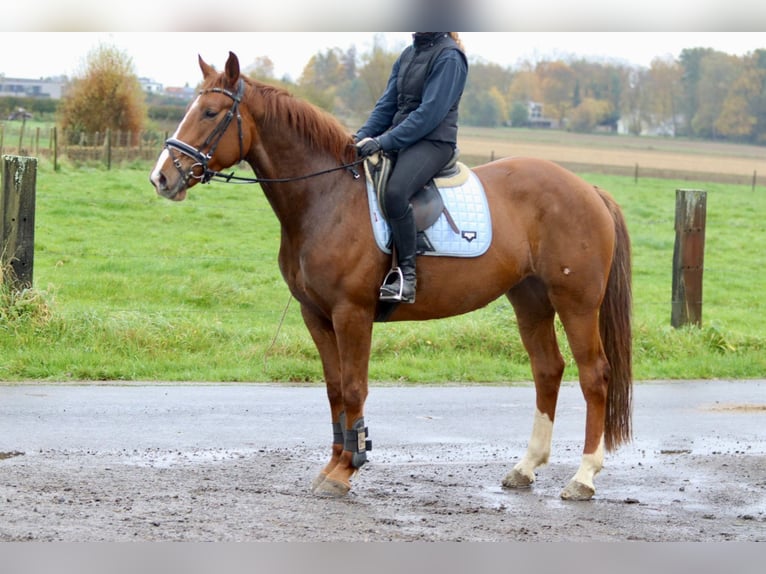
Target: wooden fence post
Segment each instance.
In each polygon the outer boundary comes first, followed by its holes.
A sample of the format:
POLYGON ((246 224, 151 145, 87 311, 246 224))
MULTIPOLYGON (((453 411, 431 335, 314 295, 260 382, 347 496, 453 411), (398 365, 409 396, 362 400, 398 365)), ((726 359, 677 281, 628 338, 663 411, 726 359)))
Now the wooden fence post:
POLYGON ((676 203, 675 224, 676 234, 673 259, 672 300, 671 325, 676 328, 688 324, 701 325, 702 307, 702 295, 706 208, 706 192, 701 190, 676 189, 676 203))
POLYGON ((58 143, 58 135, 57 128, 55 125, 52 129, 51 140, 53 151, 53 167, 55 172, 59 172, 58 159, 58 150, 59 152, 58 143))
POLYGON ((32 287, 33 274, 35 201, 37 165, 37 158, 3 155, 3 175, 0 202, 2 210, 0 221, 0 263, 5 270, 9 264, 13 271, 12 279, 14 288, 32 287))
POLYGON ((26 125, 26 117, 22 117, 22 121, 19 133, 18 153, 20 154, 22 153, 23 145, 24 133, 26 125))
POLYGON ((107 127, 105 137, 106 158, 106 162, 107 170, 111 170, 112 156, 112 136, 111 129, 107 127))

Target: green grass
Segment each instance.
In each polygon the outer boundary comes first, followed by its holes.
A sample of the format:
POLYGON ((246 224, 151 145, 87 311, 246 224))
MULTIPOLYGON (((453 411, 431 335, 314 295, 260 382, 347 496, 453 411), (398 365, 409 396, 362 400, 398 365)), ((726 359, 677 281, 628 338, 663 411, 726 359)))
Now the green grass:
MULTIPOLYGON (((37 177, 36 245, 33 289, 18 295, 3 287, 0 307, 0 380, 295 381, 316 382, 322 380, 318 355, 301 320, 298 305, 291 300, 276 263, 279 238, 278 222, 256 186, 214 184, 193 189, 187 202, 174 203, 157 197, 148 181, 148 164, 111 170, 63 165, 57 174, 43 162, 37 177)), ((623 206, 633 240, 634 274, 635 376, 637 380, 688 378, 757 378, 766 374, 766 320, 762 300, 766 276, 763 247, 766 189, 643 179, 636 185, 631 178, 586 174, 585 178, 611 191, 623 206), (708 190, 703 317, 703 328, 671 329, 670 324, 675 188, 696 187, 708 190)), ((504 298, 473 314, 440 321, 375 325, 370 377, 373 381, 464 382, 517 382, 530 380, 529 360, 520 343, 511 306, 504 298)), ((576 378, 576 370, 564 343, 568 379, 576 378)))

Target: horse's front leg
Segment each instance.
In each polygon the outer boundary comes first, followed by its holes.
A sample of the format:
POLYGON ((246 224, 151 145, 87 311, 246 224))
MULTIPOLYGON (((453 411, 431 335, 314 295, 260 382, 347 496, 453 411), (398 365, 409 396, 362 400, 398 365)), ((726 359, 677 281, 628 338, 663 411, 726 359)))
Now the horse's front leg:
POLYGON ((368 369, 371 346, 373 317, 370 310, 348 306, 333 312, 333 321, 338 347, 338 356, 340 361, 341 383, 343 410, 340 419, 344 437, 343 448, 338 461, 334 468, 327 474, 327 478, 316 488, 316 493, 338 497, 346 495, 351 487, 351 479, 367 460, 366 451, 371 448, 364 417, 364 407, 368 392, 368 369))
POLYGON ((321 360, 330 408, 333 436, 331 456, 329 461, 313 481, 312 490, 316 491, 317 487, 323 482, 338 463, 343 452, 344 440, 343 426, 344 412, 344 407, 342 391, 341 368, 337 340, 331 321, 318 316, 306 307, 302 305, 301 310, 304 321, 318 350, 321 360))
POLYGON ((331 410, 333 429, 332 458, 313 483, 313 490, 318 494, 341 496, 347 494, 351 487, 350 479, 366 461, 366 451, 371 447, 367 434, 364 417, 364 406, 368 392, 368 368, 371 345, 373 317, 370 311, 348 306, 333 313, 332 323, 317 317, 304 309, 304 318, 321 355, 331 410))

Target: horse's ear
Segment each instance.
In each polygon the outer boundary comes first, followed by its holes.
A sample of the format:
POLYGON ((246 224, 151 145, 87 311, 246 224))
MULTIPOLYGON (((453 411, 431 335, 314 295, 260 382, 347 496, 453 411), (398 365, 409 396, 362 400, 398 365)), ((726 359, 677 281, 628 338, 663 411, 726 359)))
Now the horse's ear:
POLYGON ((201 55, 198 55, 198 59, 201 70, 204 78, 206 79, 207 77, 215 72, 214 68, 208 64, 202 59, 201 55))
POLYGON ((239 79, 240 75, 240 67, 239 62, 237 57, 234 53, 230 51, 228 59, 225 66, 225 73, 228 84, 233 86, 239 79))

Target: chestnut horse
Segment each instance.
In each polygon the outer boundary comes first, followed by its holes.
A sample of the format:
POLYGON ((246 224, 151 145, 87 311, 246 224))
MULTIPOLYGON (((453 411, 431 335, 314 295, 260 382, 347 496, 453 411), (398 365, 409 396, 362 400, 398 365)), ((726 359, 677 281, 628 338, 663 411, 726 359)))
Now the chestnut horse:
MULTIPOLYGON (((193 184, 224 176, 218 171, 246 161, 282 226, 278 265, 319 352, 329 401, 333 439, 330 459, 313 482, 313 492, 335 496, 346 495, 370 445, 364 420, 373 324, 380 315, 379 287, 390 267, 390 256, 381 251, 374 240, 364 179, 355 177, 357 159, 350 135, 334 117, 280 89, 241 75, 238 58, 231 51, 222 73, 198 57, 204 81, 173 136, 166 143, 150 176, 158 194, 172 200, 182 201, 193 184)), ((392 321, 433 320, 475 311, 505 294, 515 311, 523 345, 529 354, 537 401, 527 452, 501 482, 507 488, 529 487, 535 479, 535 469, 548 461, 557 399, 565 365, 557 341, 553 321, 558 314, 578 369, 579 381, 587 407, 582 463, 560 495, 566 499, 589 500, 595 492, 593 479, 603 466, 604 452, 631 440, 631 277, 629 237, 621 210, 610 195, 550 161, 526 158, 504 158, 473 169, 485 189, 492 218, 492 243, 485 253, 475 258, 419 257, 417 303, 397 305, 386 318, 392 321)))

